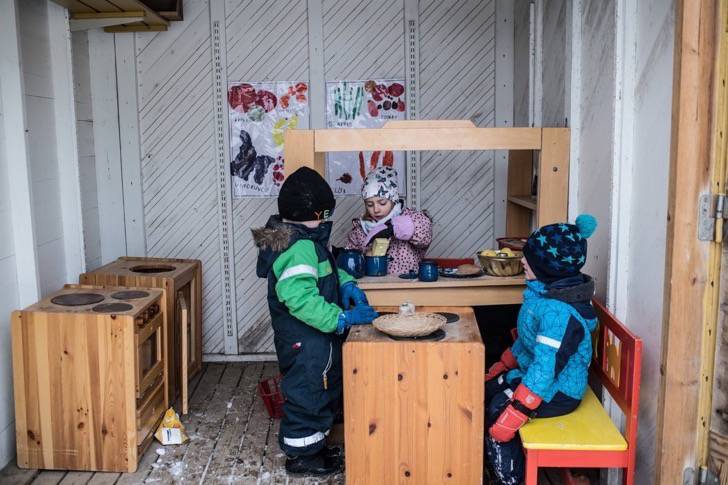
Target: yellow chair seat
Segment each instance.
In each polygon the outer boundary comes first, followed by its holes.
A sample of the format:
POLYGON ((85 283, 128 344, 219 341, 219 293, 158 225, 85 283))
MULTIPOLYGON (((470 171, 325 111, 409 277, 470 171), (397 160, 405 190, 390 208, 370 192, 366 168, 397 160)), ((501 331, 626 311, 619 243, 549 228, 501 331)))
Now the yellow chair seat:
POLYGON ((588 389, 581 403, 575 411, 567 415, 558 417, 533 419, 520 429, 520 435, 525 449, 563 450, 627 450, 627 444, 624 438, 616 427, 592 390, 588 389))

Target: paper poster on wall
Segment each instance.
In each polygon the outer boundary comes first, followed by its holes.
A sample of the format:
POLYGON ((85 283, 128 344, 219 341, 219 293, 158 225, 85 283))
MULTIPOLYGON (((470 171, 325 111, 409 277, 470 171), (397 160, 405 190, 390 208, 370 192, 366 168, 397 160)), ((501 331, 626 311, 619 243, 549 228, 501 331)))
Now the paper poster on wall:
POLYGON ((308 129, 309 118, 308 85, 303 82, 243 83, 239 82, 229 84, 228 93, 230 131, 232 190, 233 198, 254 197, 276 197, 284 178, 284 160, 283 155, 284 133, 289 128, 308 129))
MULTIPOLYGON (((406 120, 404 80, 367 80, 365 81, 332 81, 326 83, 326 118, 327 128, 380 128, 389 120, 406 120)), ((335 195, 360 195, 361 186, 367 173, 378 166, 386 165, 394 167, 397 171, 401 196, 405 194, 405 153, 388 151, 336 152, 327 154, 327 177, 335 195)))

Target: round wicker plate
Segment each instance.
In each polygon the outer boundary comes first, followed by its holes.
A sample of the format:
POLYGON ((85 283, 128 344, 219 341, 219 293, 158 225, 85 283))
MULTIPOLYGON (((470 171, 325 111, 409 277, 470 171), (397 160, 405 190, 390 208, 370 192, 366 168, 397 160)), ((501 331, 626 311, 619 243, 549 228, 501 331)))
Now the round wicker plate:
POLYGON ((389 335, 401 337, 423 336, 428 335, 444 327, 447 321, 445 317, 441 315, 432 313, 416 313, 411 315, 389 314, 380 316, 373 321, 374 327, 378 330, 389 335))

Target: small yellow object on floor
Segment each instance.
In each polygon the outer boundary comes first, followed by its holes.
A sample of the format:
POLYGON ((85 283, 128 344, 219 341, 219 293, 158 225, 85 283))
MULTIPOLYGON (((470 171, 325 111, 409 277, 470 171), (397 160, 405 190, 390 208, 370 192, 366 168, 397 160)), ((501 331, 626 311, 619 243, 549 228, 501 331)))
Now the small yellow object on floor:
POLYGON ((591 389, 588 389, 579 407, 573 412, 567 415, 553 418, 538 418, 530 421, 520 429, 520 434, 524 448, 560 450, 627 450, 627 444, 624 438, 614 424, 596 396, 591 389))
POLYGON ((184 427, 179 418, 178 414, 170 407, 166 412, 155 434, 155 437, 161 444, 165 445, 182 444, 189 440, 184 427))

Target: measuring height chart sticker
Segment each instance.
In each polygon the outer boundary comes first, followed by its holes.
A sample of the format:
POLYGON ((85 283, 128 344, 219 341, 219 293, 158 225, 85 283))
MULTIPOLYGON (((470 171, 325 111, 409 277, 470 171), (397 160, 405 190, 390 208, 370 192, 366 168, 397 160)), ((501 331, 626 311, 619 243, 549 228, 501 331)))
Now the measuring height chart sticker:
MULTIPOLYGON (((381 128, 389 120, 406 120, 406 101, 404 80, 367 80, 365 81, 334 81, 326 83, 326 120, 327 128, 381 128)), ((336 152, 327 153, 327 179, 336 195, 359 195, 364 179, 369 172, 379 166, 391 166, 397 170, 400 194, 405 195, 405 152, 382 151, 336 152)))
POLYGON ((233 198, 254 197, 276 197, 284 178, 284 134, 287 129, 307 129, 309 121, 308 84, 304 82, 275 82, 273 83, 230 83, 228 90, 232 187, 233 198))

